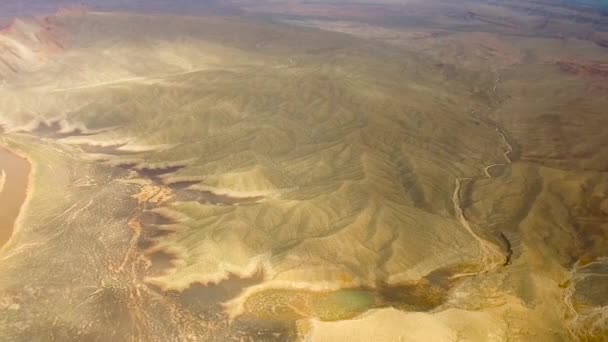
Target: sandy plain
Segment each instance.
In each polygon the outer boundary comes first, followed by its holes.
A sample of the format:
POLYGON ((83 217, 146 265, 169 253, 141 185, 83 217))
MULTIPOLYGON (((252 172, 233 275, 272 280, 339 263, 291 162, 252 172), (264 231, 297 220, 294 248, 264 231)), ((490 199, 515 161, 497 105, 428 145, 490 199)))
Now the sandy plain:
POLYGON ((605 62, 606 19, 595 11, 546 3, 468 1, 457 6, 450 2, 314 3, 229 2, 240 16, 194 16, 64 10, 50 16, 21 18, 1 33, 0 45, 2 144, 27 154, 33 164, 32 190, 11 243, 0 256, 0 333, 12 340, 179 341, 278 340, 336 341, 345 340, 602 340, 606 335, 605 285, 608 205, 605 62))

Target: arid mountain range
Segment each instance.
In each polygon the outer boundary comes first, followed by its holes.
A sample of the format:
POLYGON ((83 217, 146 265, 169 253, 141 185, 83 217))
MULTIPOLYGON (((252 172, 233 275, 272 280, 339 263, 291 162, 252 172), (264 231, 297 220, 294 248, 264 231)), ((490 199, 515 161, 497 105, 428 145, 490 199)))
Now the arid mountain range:
POLYGON ((0 336, 12 341, 603 341, 608 339, 608 17, 598 7, 554 1, 417 1, 168 1, 81 3, 10 0, 0 6, 0 164, 0 336))

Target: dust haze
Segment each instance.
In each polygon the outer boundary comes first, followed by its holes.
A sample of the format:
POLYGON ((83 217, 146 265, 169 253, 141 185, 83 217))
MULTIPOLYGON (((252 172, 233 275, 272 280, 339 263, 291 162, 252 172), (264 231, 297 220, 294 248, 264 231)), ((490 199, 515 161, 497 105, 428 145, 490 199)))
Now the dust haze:
POLYGON ((0 336, 8 341, 603 341, 608 337, 608 20, 602 5, 591 1, 466 0, 256 1, 31 1, 3 1, 0 5, 0 307, 0 336))

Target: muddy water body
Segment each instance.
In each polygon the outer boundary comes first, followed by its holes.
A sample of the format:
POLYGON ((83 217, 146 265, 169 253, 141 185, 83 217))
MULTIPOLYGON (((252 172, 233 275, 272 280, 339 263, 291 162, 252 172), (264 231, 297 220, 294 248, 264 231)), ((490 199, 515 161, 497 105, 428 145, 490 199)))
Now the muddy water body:
POLYGON ((18 216, 22 206, 26 199, 30 168, 29 162, 25 159, 5 149, 0 146, 0 185, 4 184, 0 189, 0 250, 5 245, 13 233, 18 216), (2 183, 1 179, 5 180, 2 183))

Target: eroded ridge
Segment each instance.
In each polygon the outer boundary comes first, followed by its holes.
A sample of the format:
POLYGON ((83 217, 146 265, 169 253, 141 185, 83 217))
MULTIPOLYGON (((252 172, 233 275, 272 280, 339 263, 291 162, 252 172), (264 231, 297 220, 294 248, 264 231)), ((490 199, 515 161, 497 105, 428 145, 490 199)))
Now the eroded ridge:
POLYGON ((569 273, 568 279, 560 285, 564 289, 563 294, 563 303, 566 309, 567 328, 571 335, 577 339, 587 339, 592 340, 600 338, 608 333, 608 301, 605 295, 608 285, 607 275, 608 267, 608 258, 602 258, 589 262, 583 262, 579 260, 574 263, 569 273))
MULTIPOLYGON (((282 341, 293 338, 293 330, 288 324, 279 322, 269 323, 255 317, 245 317, 231 323, 221 304, 235 297, 245 288, 260 283, 263 278, 261 273, 248 278, 240 278, 234 275, 215 283, 193 283, 182 291, 169 291, 148 282, 148 277, 169 272, 183 261, 177 255, 158 247, 157 242, 160 237, 171 235, 181 218, 164 215, 161 211, 178 199, 198 202, 209 205, 233 205, 252 199, 219 194, 209 191, 188 189, 201 181, 167 181, 164 177, 173 175, 186 166, 158 166, 140 162, 122 163, 103 159, 93 159, 93 164, 110 169, 108 183, 123 182, 133 191, 130 200, 123 204, 128 215, 126 219, 129 236, 125 246, 116 245, 118 258, 103 260, 103 265, 99 266, 102 271, 95 285, 87 285, 80 289, 88 293, 81 305, 92 305, 100 323, 110 324, 115 328, 102 334, 108 338, 119 339, 127 335, 136 340, 151 340, 150 330, 158 327, 152 326, 149 321, 150 315, 161 315, 167 327, 178 328, 180 336, 187 336, 205 340, 239 341, 254 336, 270 341, 282 341), (200 192, 202 197, 192 199, 194 192, 200 192)), ((77 218, 79 214, 86 214, 94 204, 94 198, 84 203, 78 202, 58 216, 67 215, 66 224, 77 218)), ((53 129, 23 132, 45 140, 47 144, 60 143, 61 135, 51 134, 60 128, 56 125, 53 129)), ((0 148, 0 170, 7 170, 7 180, 11 180, 12 169, 5 167, 4 150, 0 148)), ((81 149, 83 159, 88 160, 87 154, 96 154, 99 150, 89 151, 81 149)), ((0 187, 0 200, 5 193, 0 187)), ((0 213, 7 207, 0 205, 0 213)), ((77 185, 87 187, 92 184, 77 185)))
MULTIPOLYGON (((605 334, 602 264, 607 206, 605 180, 605 115, 603 50, 602 16, 525 0, 457 3, 416 1, 396 4, 329 4, 295 0, 288 4, 239 2, 253 18, 185 17, 92 12, 18 22, 0 38, 0 102, 3 122, 20 123, 40 118, 14 132, 32 158, 36 188, 18 246, 3 256, 0 307, 0 335, 18 341, 44 338, 58 340, 308 341, 377 340, 380 332, 389 338, 416 336, 420 340, 567 339, 566 321, 557 310, 562 293, 572 335, 592 339, 605 334), (578 257, 567 284, 556 285, 578 257), (480 108, 509 112, 499 120, 480 108), (52 37, 62 44, 51 57, 52 37), (144 55, 146 63, 131 63, 144 55)), ((11 184, 10 173, 0 171, 0 194, 11 184)))

